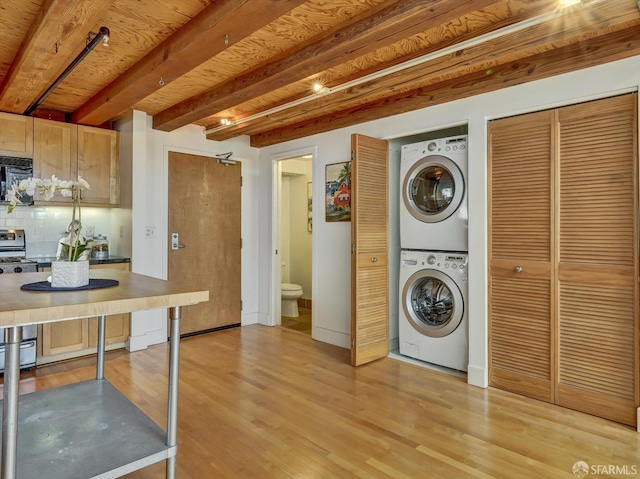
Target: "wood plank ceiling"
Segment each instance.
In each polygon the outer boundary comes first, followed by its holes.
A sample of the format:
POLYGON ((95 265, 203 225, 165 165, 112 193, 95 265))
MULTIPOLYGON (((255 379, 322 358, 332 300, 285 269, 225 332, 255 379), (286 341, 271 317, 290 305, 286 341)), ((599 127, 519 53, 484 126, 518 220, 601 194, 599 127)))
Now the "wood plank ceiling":
POLYGON ((0 7, 0 111, 25 114, 67 68, 103 26, 110 30, 109 46, 96 45, 39 105, 31 115, 97 126, 109 126, 113 120, 135 108, 153 117, 153 128, 171 131, 188 124, 201 125, 208 139, 221 140, 249 134, 253 146, 260 147, 368 121, 640 54, 640 11, 636 0, 586 0, 569 7, 561 7, 558 0, 28 0, 2 0, 0 7), (323 87, 315 93, 314 82, 323 87))

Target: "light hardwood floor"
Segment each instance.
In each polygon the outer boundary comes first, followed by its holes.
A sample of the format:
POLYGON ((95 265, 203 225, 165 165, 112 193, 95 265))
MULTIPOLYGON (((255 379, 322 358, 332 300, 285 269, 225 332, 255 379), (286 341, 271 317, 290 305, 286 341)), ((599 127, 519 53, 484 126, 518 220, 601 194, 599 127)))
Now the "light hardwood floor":
MULTIPOLYGON (((389 358, 356 368, 349 365, 349 351, 312 340, 309 336, 284 329, 253 325, 186 339, 181 344, 178 475, 179 479, 364 478, 401 478, 430 479, 487 478, 530 479, 575 478, 571 468, 578 461, 585 461, 591 466, 617 466, 618 474, 587 477, 640 477, 640 435, 629 427, 498 390, 469 386, 461 379, 389 358)), ((164 343, 136 353, 108 353, 105 376, 164 428, 168 347, 164 343)), ((21 393, 94 377, 93 361, 84 359, 43 368, 21 381, 21 393)), ((164 462, 126 476, 130 479, 164 478, 164 462)))
POLYGON ((306 334, 311 335, 312 331, 312 313, 311 309, 299 307, 299 317, 291 317, 281 316, 281 327, 300 332, 306 334))

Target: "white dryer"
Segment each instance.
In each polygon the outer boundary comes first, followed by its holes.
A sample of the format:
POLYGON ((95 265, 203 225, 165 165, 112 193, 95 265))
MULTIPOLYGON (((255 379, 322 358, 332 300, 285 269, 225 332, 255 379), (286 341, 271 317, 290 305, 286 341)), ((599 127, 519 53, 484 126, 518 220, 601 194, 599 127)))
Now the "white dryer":
POLYGON ((403 249, 458 251, 468 251, 468 223, 466 181, 468 157, 467 144, 467 135, 458 136, 426 141, 402 146, 400 173, 401 188, 400 223, 400 244, 403 249))
POLYGON ((467 372, 468 356, 468 325, 466 301, 468 292, 467 271, 468 256, 464 253, 419 251, 402 251, 401 254, 400 275, 399 348, 400 354, 441 366, 467 372))

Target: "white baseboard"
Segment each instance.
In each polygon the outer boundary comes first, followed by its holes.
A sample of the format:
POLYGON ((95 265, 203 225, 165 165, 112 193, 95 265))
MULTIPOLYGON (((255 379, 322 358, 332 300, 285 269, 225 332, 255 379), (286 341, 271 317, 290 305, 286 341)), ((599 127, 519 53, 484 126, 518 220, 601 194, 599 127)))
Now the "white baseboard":
POLYGON ((241 326, 245 326, 255 324, 260 324, 259 321, 259 313, 249 313, 247 314, 243 314, 241 320, 241 326))
POLYGON ((347 349, 350 349, 350 335, 330 330, 324 328, 318 327, 312 324, 312 339, 327 343, 347 349))
POLYGON ((138 336, 129 336, 125 344, 126 351, 132 352, 147 349, 148 345, 148 341, 146 335, 147 334, 143 334, 138 336))
POLYGON ((468 382, 469 384, 483 388, 488 388, 488 369, 470 365, 468 367, 468 382))

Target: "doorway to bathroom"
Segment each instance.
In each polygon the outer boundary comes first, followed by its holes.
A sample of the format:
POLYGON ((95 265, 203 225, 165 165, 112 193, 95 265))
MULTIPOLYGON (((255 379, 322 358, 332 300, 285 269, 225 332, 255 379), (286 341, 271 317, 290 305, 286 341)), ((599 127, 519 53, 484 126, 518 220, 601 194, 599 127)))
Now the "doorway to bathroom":
POLYGON ((312 298, 312 257, 313 207, 312 154, 302 154, 298 156, 283 159, 277 162, 278 179, 277 198, 274 214, 274 230, 277 228, 279 238, 276 259, 280 265, 279 295, 280 302, 279 315, 276 321, 281 327, 311 335, 313 303, 312 298))

